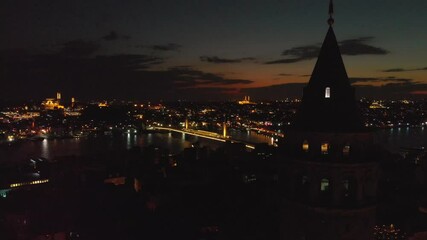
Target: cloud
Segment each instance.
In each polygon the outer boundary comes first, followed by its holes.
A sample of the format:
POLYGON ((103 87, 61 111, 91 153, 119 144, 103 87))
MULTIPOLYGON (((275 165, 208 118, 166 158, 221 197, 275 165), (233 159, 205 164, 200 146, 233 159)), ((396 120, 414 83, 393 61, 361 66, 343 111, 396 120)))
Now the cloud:
MULTIPOLYGON (((359 38, 344 40, 338 43, 340 47, 341 54, 344 55, 354 56, 359 55, 384 55, 390 53, 387 50, 367 44, 370 41, 374 39, 374 37, 361 37, 359 38)), ((266 62, 265 64, 288 64, 317 58, 319 54, 321 48, 321 44, 313 44, 293 48, 282 51, 282 56, 286 56, 287 58, 276 60, 266 62)))
POLYGON ((266 62, 264 63, 267 64, 287 64, 294 63, 305 60, 309 60, 307 59, 301 59, 303 58, 298 59, 294 58, 296 59, 283 59, 277 60, 266 62))
POLYGON ((393 76, 389 76, 391 77, 361 77, 349 78, 350 82, 352 83, 371 82, 393 82, 408 83, 413 81, 413 79, 401 78, 397 78, 393 76))
POLYGON ((59 54, 70 57, 84 57, 89 56, 94 54, 100 49, 100 45, 96 42, 77 39, 78 40, 74 40, 66 42, 67 43, 62 44, 60 51, 59 49, 59 54))
POLYGON ((235 88, 213 87, 206 87, 202 88, 185 88, 176 90, 176 95, 177 93, 179 99, 194 100, 212 100, 223 101, 226 99, 234 98, 238 98, 239 92, 239 90, 235 88))
POLYGON ((384 70, 381 72, 400 72, 409 71, 402 68, 393 68, 391 69, 384 70))
POLYGON ((356 56, 357 55, 385 55, 389 53, 389 51, 382 48, 369 45, 365 42, 368 42, 374 39, 374 37, 363 37, 359 38, 346 40, 339 42, 340 48, 341 53, 344 55, 356 56))
POLYGON ((306 83, 286 83, 284 84, 279 84, 262 87, 249 88, 245 88, 241 89, 241 93, 246 95, 250 95, 253 99, 266 100, 275 100, 289 98, 300 98, 302 95, 302 91, 306 83))
POLYGON ((143 69, 147 69, 154 65, 162 64, 164 61, 162 58, 153 56, 138 54, 117 54, 119 55, 102 56, 98 56, 93 60, 99 64, 112 65, 117 68, 124 68, 128 70, 134 71, 138 71, 143 69))
POLYGON ((426 71, 427 69, 427 67, 422 67, 424 68, 414 68, 410 69, 400 68, 393 68, 384 70, 381 72, 403 72, 418 71, 426 71))
POLYGON ((217 57, 218 56, 202 56, 201 55, 200 60, 204 62, 215 63, 240 63, 246 61, 255 61, 256 59, 251 57, 239 58, 230 59, 217 57))
POLYGON ((85 54, 80 57, 71 56, 62 53, 62 50, 51 54, 30 55, 22 51, 3 52, 0 53, 0 76, 5 82, 4 87, 0 89, 0 96, 5 99, 42 99, 50 96, 60 90, 65 98, 73 96, 79 99, 99 99, 106 98, 152 100, 200 99, 209 100, 220 100, 232 95, 239 91, 232 84, 251 84, 251 80, 227 78, 224 75, 206 72, 187 66, 175 67, 163 70, 156 70, 152 67, 163 63, 164 59, 154 55, 132 54, 104 55, 85 54), (20 53, 13 58, 8 57, 14 52, 20 53))
POLYGON ((282 74, 278 74, 278 76, 296 76, 294 74, 280 73, 282 74))
POLYGON ((224 78, 223 76, 216 74, 208 73, 188 67, 175 67, 168 70, 168 71, 175 76, 175 80, 179 87, 195 87, 201 85, 222 85, 245 84, 249 84, 254 82, 250 80, 238 79, 234 79, 224 78))
POLYGON ((395 99, 409 98, 418 97, 423 97, 427 91, 427 84, 422 83, 410 82, 402 82, 398 83, 389 83, 379 86, 364 85, 356 86, 356 92, 358 96, 372 98, 395 99))
POLYGON ((182 46, 178 44, 172 43, 168 43, 170 44, 160 45, 155 45, 149 46, 150 49, 158 51, 178 51, 182 46))
MULTIPOLYGON (((395 82, 387 82, 386 80, 384 85, 376 86, 366 84, 362 85, 355 85, 356 93, 357 97, 364 97, 376 99, 380 98, 383 99, 396 99, 420 97, 425 97, 427 94, 427 84, 418 82, 408 81, 405 79, 394 78, 399 81, 395 82)), ((241 89, 241 94, 250 95, 253 99, 268 100, 274 100, 290 98, 302 98, 303 88, 308 83, 286 83, 284 84, 271 85, 265 87, 245 88, 241 89)), ((373 80, 371 79, 377 80, 377 78, 356 78, 362 82, 366 79, 366 82, 373 80)))
POLYGON ((110 33, 102 37, 105 41, 110 41, 121 40, 121 39, 125 40, 129 40, 130 38, 130 36, 126 35, 120 35, 115 31, 111 31, 110 33))

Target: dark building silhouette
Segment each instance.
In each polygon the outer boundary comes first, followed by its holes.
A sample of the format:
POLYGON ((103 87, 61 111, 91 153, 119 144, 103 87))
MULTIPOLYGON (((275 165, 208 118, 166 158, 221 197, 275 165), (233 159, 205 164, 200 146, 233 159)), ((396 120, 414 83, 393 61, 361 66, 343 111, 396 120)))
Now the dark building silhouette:
POLYGON ((382 154, 375 145, 373 135, 364 126, 355 97, 355 92, 349 81, 332 25, 334 21, 332 17, 333 9, 331 0, 330 10, 329 29, 324 41, 310 80, 304 89, 302 103, 297 113, 296 122, 285 138, 284 149, 285 154, 280 177, 283 193, 283 200, 281 209, 281 239, 304 240, 365 240, 370 239, 375 224, 377 188, 379 169, 378 161, 382 154))

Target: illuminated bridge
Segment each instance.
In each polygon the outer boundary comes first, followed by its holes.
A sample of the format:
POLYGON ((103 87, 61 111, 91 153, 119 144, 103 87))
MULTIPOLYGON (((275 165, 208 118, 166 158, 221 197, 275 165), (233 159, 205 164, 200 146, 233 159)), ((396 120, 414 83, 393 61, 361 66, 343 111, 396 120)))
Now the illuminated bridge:
POLYGON ((246 147, 247 148, 251 149, 255 149, 255 145, 253 143, 249 143, 239 140, 233 139, 228 136, 226 136, 226 132, 225 130, 223 135, 217 133, 206 131, 201 130, 185 129, 179 129, 167 127, 160 127, 156 126, 152 129, 158 130, 162 130, 186 134, 199 137, 217 141, 224 142, 230 141, 232 143, 244 143, 246 147))

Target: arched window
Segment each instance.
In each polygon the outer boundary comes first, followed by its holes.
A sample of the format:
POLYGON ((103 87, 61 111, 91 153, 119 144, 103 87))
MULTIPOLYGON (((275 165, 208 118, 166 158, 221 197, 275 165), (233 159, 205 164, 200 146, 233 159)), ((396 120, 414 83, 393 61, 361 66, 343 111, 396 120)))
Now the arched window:
POLYGON ((349 156, 350 152, 350 145, 345 145, 343 149, 343 155, 345 156, 349 156))
POLYGON ((299 176, 298 176, 295 188, 295 193, 297 198, 303 201, 305 201, 309 199, 310 185, 310 180, 307 175, 301 175, 299 176))
POLYGON ((304 175, 303 175, 301 179, 301 184, 304 185, 308 184, 308 177, 304 175))
POLYGON ((326 192, 329 191, 329 183, 330 185, 329 179, 325 178, 324 178, 322 179, 321 180, 320 185, 320 189, 322 192, 326 192))
POLYGON ((365 181, 363 187, 363 191, 365 199, 366 200, 370 201, 375 199, 376 197, 376 193, 377 185, 375 179, 371 176, 369 176, 365 181))
POLYGON ((357 182, 355 178, 351 177, 344 179, 342 181, 343 192, 342 193, 343 200, 347 202, 352 202, 356 201, 357 191, 357 182))
POLYGON ((342 182, 344 189, 344 193, 345 197, 348 197, 349 195, 350 183, 351 182, 347 179, 343 180, 342 182))
POLYGON ((329 143, 325 142, 326 143, 322 143, 321 146, 321 153, 324 154, 328 154, 329 148, 329 143))
POLYGON ((325 90, 325 98, 330 98, 331 94, 331 93, 330 89, 331 91, 330 87, 326 87, 325 90))
POLYGON ((309 144, 307 140, 304 140, 303 144, 302 145, 302 149, 304 152, 308 152, 309 150, 309 144))

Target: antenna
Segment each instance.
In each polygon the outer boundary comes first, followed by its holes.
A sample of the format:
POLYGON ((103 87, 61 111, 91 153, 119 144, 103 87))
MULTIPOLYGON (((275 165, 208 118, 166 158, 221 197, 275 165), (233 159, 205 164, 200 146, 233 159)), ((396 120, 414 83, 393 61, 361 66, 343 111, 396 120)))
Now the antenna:
POLYGON ((330 0, 329 7, 329 16, 330 16, 328 20, 329 27, 330 25, 331 27, 334 23, 333 12, 334 14, 333 0, 330 0))

